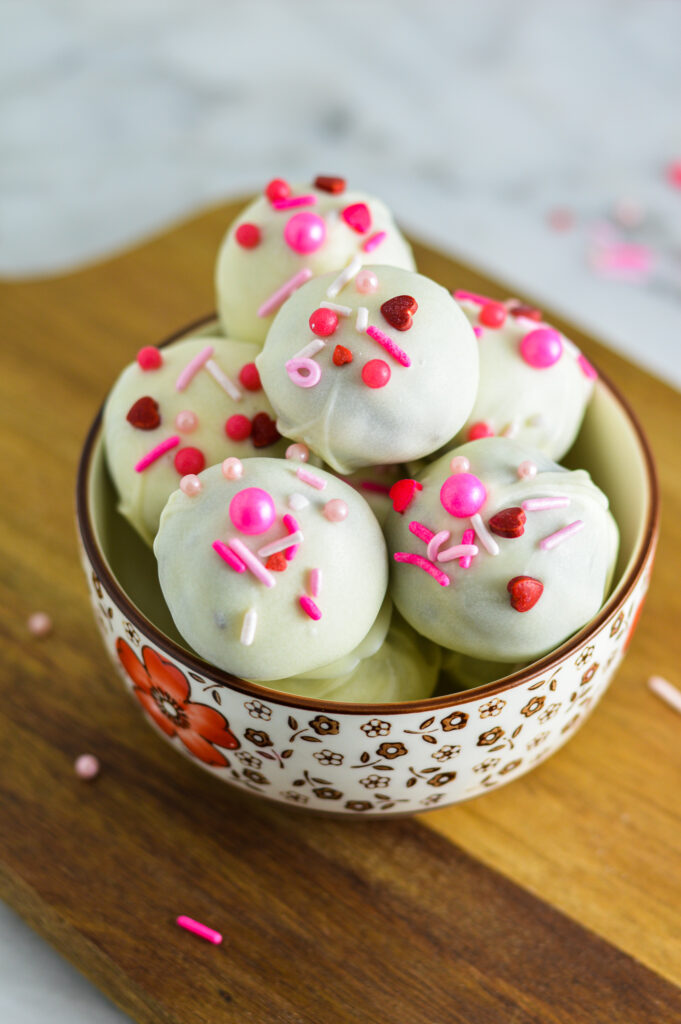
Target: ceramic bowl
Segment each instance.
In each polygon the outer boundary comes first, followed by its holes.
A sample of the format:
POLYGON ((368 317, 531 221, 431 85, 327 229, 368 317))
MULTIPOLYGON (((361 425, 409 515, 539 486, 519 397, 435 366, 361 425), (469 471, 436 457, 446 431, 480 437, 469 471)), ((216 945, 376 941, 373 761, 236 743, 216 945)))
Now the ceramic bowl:
MULTIPOLYGON (((657 539, 658 493, 652 455, 637 419, 618 391, 600 376, 579 438, 565 463, 586 468, 608 496, 621 532, 621 549, 612 594, 596 617, 554 652, 515 674, 461 693, 402 704, 349 704, 286 695, 217 670, 190 651, 175 629, 161 596, 153 554, 115 510, 116 501, 103 454, 101 411, 85 440, 77 482, 77 513, 83 563, 95 614, 107 652, 125 687, 152 725, 173 747, 225 782, 281 803, 349 816, 402 815, 469 799, 514 780, 550 756, 576 732, 605 691, 631 639, 648 585, 657 539)), ((198 330, 210 334, 210 322, 179 331, 170 341, 198 330)))

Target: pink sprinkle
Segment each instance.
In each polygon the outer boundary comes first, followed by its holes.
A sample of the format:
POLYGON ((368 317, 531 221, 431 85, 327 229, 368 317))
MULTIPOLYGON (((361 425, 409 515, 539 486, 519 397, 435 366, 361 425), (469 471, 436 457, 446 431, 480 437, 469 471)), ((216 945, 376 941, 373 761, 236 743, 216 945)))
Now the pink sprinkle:
POLYGON ((199 352, 185 367, 178 376, 175 387, 177 391, 184 391, 188 385, 196 374, 208 361, 212 356, 214 352, 214 346, 209 345, 199 352))
POLYGON ((100 762, 96 756, 89 754, 83 754, 78 757, 74 764, 74 768, 77 775, 81 780, 89 781, 93 779, 99 774, 100 768, 100 762))
POLYGON ((285 368, 291 382, 297 386, 303 388, 307 388, 316 386, 321 378, 322 372, 320 365, 313 360, 308 358, 298 358, 289 360, 285 364, 285 368))
POLYGON ((300 606, 307 615, 312 619, 316 621, 322 618, 322 612, 316 604, 310 597, 304 595, 299 598, 300 606))
POLYGON ((448 586, 451 582, 448 576, 429 561, 421 556, 405 552, 395 552, 393 558, 399 563, 405 563, 414 565, 431 575, 441 586, 448 586))
POLYGON ((648 683, 649 688, 659 697, 678 712, 681 712, 681 692, 670 682, 662 677, 653 675, 649 678, 648 683))
POLYGON ((195 497, 202 491, 202 483, 198 476, 194 474, 187 474, 180 479, 180 489, 187 497, 195 497))
POLYGON ((667 168, 667 179, 672 186, 676 188, 681 188, 681 160, 675 160, 670 163, 667 168))
POLYGON ((178 926, 198 936, 215 945, 220 945, 223 940, 222 934, 191 918, 182 915, 177 917, 176 922, 178 926))
POLYGON ((541 540, 539 545, 542 550, 551 550, 557 546, 570 536, 580 531, 584 528, 585 523, 581 520, 577 520, 560 530, 548 536, 541 540))
POLYGON ((569 497, 562 496, 552 497, 529 499, 522 502, 521 506, 525 512, 548 510, 549 509, 565 507, 569 505, 570 501, 569 497))
POLYGON ((408 355, 388 336, 378 328, 372 325, 366 329, 367 335, 380 344, 397 362, 406 367, 411 366, 411 361, 408 355))
POLYGON ((276 584, 273 576, 261 563, 239 538, 232 538, 229 542, 229 546, 243 562, 246 566, 257 579, 268 587, 272 587, 276 584))
POLYGON ((446 530, 443 530, 436 533, 432 538, 428 544, 426 554, 428 559, 435 562, 438 558, 438 553, 441 546, 444 543, 450 538, 450 531, 446 530))
POLYGON ((287 447, 285 454, 286 459, 293 460, 297 460, 303 462, 307 462, 309 458, 309 448, 305 445, 301 443, 293 443, 287 447))
POLYGON ((455 456, 451 459, 450 466, 452 472, 457 473, 461 472, 466 474, 470 469, 470 461, 464 456, 455 456))
POLYGON ((43 637, 48 635, 52 630, 52 621, 50 616, 44 612, 34 612, 28 618, 27 623, 27 627, 30 633, 36 637, 43 637))
POLYGON ((319 490, 322 490, 326 488, 327 482, 303 467, 299 467, 296 471, 297 477, 303 482, 319 490))
POLYGON ((322 577, 322 570, 318 568, 314 568, 310 570, 309 587, 310 593, 312 597, 318 597, 321 591, 322 577))
POLYGON ((360 482, 360 489, 373 493, 377 493, 389 495, 390 491, 390 487, 373 481, 367 480, 360 482))
POLYGON ((476 556, 479 550, 477 546, 473 544, 462 544, 451 547, 439 553, 437 557, 437 561, 442 562, 446 562, 453 561, 460 558, 470 558, 476 556))
POLYGON ((477 326, 473 326, 473 331, 475 335, 476 338, 478 339, 482 336, 483 330, 481 327, 477 326))
MULTIPOLYGON (((462 544, 472 544, 475 538, 475 531, 472 529, 466 529, 463 533, 462 540, 462 544)), ((460 568, 466 569, 470 568, 472 561, 472 556, 464 556, 459 561, 460 568)))
POLYGON ((212 545, 213 550, 235 571, 239 573, 245 572, 246 567, 242 560, 236 556, 224 542, 217 540, 212 545))
POLYGON ((589 362, 581 352, 577 359, 577 363, 584 374, 589 380, 597 379, 598 375, 596 370, 589 362))
POLYGON ((372 235, 363 243, 362 247, 363 251, 370 253, 380 246, 387 236, 386 231, 380 231, 372 235))
MULTIPOLYGON (((296 519, 291 514, 285 514, 283 518, 282 522, 289 535, 293 535, 301 532, 300 527, 296 519)), ((284 552, 287 561, 291 561, 295 556, 298 550, 299 545, 297 543, 286 548, 284 552)))
POLYGON ((313 276, 313 272, 308 268, 303 268, 294 275, 278 289, 262 304, 258 310, 258 317, 266 317, 280 307, 286 299, 296 290, 313 276))
POLYGON ((536 464, 529 460, 525 460, 518 465, 517 472, 519 479, 530 479, 536 476, 537 472, 537 468, 536 464))
POLYGON ((435 535, 432 531, 427 528, 424 524, 414 520, 409 523, 409 531, 425 543, 428 545, 435 535))
POLYGON ((192 410, 182 410, 176 414, 174 423, 177 430, 183 433, 191 433, 198 427, 199 421, 197 416, 192 410))
POLYGON ((159 444, 140 459, 134 468, 137 473, 141 472, 167 452, 180 444, 181 440, 179 436, 172 436, 159 444))
POLYGON ((467 291, 463 290, 455 290, 453 294, 454 298, 460 301, 469 301, 480 305, 484 305, 496 301, 488 297, 467 291))
POLYGON ((229 457, 223 461, 221 467, 223 476, 227 479, 233 480, 240 479, 243 474, 243 464, 237 457, 229 457))
POLYGON ((316 195, 305 195, 301 196, 285 198, 274 200, 271 206, 276 210, 283 210, 303 206, 316 205, 318 200, 316 195))

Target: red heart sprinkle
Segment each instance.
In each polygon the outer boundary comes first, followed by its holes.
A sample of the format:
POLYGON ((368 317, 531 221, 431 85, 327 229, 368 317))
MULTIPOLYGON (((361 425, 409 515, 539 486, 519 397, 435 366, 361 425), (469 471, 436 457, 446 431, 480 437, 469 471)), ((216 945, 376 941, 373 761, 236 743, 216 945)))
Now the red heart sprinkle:
POLYGON ((514 609, 519 612, 527 612, 535 605, 542 595, 544 587, 540 581, 534 578, 527 576, 518 576, 511 579, 507 585, 507 589, 511 596, 511 604, 514 609))
POLYGON ((347 347, 340 345, 336 345, 332 356, 333 362, 337 367, 353 361, 353 353, 347 347))
POLYGON ((152 398, 148 396, 144 396, 137 400, 132 406, 128 412, 126 418, 129 423, 135 428, 143 430, 152 430, 158 427, 161 422, 158 403, 152 398))
POLYGON ((401 331, 405 331, 411 328, 412 324, 412 316, 418 310, 418 305, 415 299, 408 295, 398 295, 388 300, 381 305, 381 313, 389 324, 394 328, 401 331))
POLYGON ((389 495, 393 504, 393 509, 401 514, 407 509, 413 500, 417 491, 422 491, 422 484, 413 479, 407 478, 398 481, 390 487, 389 495))
POLYGON ((265 412, 261 412, 253 416, 251 437, 254 447, 259 448, 268 446, 276 442, 281 436, 276 426, 276 422, 272 419, 265 412))
POLYGON ((284 552, 277 552, 277 553, 270 555, 265 564, 266 569, 277 572, 281 572, 285 570, 287 566, 287 561, 284 552))
POLYGON ((341 216, 352 229, 361 234, 368 232, 372 222, 370 210, 365 203, 356 203, 345 207, 341 212, 341 216))
POLYGON ((346 180, 340 177, 319 175, 314 179, 314 187, 320 190, 328 192, 332 194, 341 194, 346 189, 346 180))
POLYGON ((490 518, 488 525, 491 531, 499 536, 506 538, 516 538, 521 536, 524 532, 524 525, 526 521, 526 515, 521 507, 510 507, 499 512, 490 518))

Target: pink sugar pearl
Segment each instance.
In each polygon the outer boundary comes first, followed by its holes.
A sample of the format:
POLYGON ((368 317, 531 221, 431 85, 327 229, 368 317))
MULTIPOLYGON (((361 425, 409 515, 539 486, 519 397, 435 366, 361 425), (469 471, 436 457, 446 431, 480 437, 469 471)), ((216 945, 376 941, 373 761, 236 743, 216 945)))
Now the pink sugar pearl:
POLYGON ((451 459, 450 466, 453 473, 458 473, 467 472, 470 468, 469 460, 463 456, 456 456, 451 459))
POLYGON ((175 416, 175 426, 177 430, 183 433, 190 433, 197 429, 199 422, 198 417, 192 410, 182 410, 175 416))
POLYGON ((284 229, 284 239, 287 245, 295 252, 301 254, 308 254, 317 251, 323 244, 326 238, 326 225, 324 221, 319 215, 308 212, 300 212, 290 217, 284 229))
POLYGON ((332 499, 325 504, 323 510, 324 516, 331 522, 340 522, 346 519, 349 511, 347 503, 341 499, 332 499))
POLYGON ((180 490, 189 497, 194 497, 200 493, 202 489, 202 484, 198 476, 194 474, 186 474, 180 481, 180 490))
POLYGON ((100 768, 100 762, 96 756, 89 754, 82 754, 76 760, 74 764, 74 768, 77 775, 80 779, 87 781, 94 779, 99 774, 100 768))
POLYGON ((362 294, 371 294, 377 291, 378 285, 378 279, 375 273, 368 269, 362 269, 357 273, 355 280, 355 286, 357 291, 362 294))
POLYGON ((276 517, 276 511, 273 500, 269 493, 260 488, 253 487, 240 490, 232 499, 229 506, 229 516, 235 528, 246 535, 257 535, 263 533, 270 528, 276 517))
POLYGON ((519 479, 531 479, 537 475, 537 468, 536 464, 529 460, 525 460, 518 465, 517 471, 519 479))
POLYGON ((295 443, 288 446, 285 453, 286 459, 297 461, 306 462, 308 461, 310 453, 308 447, 301 443, 295 443))
POLYGON ((37 637, 43 637, 48 635, 52 630, 52 621, 50 616, 44 612, 35 612, 30 615, 27 621, 27 626, 30 633, 37 637))
POLYGON ((562 340, 559 332, 551 328, 537 328, 524 336, 520 343, 520 353, 525 362, 534 368, 539 369, 549 368, 561 358, 563 350, 562 340))
POLYGON ((391 370, 388 364, 382 359, 371 359, 363 367, 361 373, 362 380, 369 388, 376 389, 384 387, 389 381, 391 377, 391 370))
POLYGON ((333 310, 321 307, 317 309, 310 315, 309 322, 309 327, 313 334, 320 337, 327 337, 333 334, 338 326, 338 314, 333 310))
POLYGON ((473 424, 472 424, 467 433, 467 440, 472 441, 494 436, 494 431, 491 425, 484 421, 479 421, 473 424))
POLYGON ((448 477, 443 484, 440 493, 441 503, 448 513, 458 518, 465 518, 475 515, 481 508, 486 500, 487 494, 485 486, 479 478, 472 474, 465 472, 448 477))
POLYGON ((487 302, 481 309, 479 313, 479 322, 485 326, 492 328, 500 328, 504 323, 507 316, 507 311, 503 304, 496 302, 487 302))
POLYGON ((241 479, 243 472, 243 464, 237 457, 229 457, 224 460, 221 467, 223 476, 229 480, 234 480, 241 479))
POLYGON ((150 371, 160 368, 163 362, 162 354, 159 349, 153 346, 145 346, 138 351, 137 356, 137 360, 138 364, 143 371, 150 371))

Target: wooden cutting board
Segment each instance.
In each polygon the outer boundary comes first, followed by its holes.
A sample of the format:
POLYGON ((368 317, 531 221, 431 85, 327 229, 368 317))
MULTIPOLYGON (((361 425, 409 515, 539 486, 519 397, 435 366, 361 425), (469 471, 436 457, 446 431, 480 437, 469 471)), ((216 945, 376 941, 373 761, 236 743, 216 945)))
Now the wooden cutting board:
MULTIPOLYGON (((237 206, 217 208, 103 264, 58 278, 0 284, 2 310, 0 604, 0 895, 135 1019, 142 1022, 292 1024, 404 1021, 408 1024, 624 1024, 681 1022, 681 717, 648 693, 645 680, 653 672, 681 682, 681 494, 677 441, 681 407, 679 395, 553 316, 628 395, 643 421, 658 459, 663 497, 662 537, 649 600, 628 656, 598 710, 566 748, 529 775, 474 802, 413 819, 361 823, 320 819, 245 798, 180 758, 151 731, 115 678, 96 633, 77 556, 72 499, 77 458, 87 428, 112 379, 136 351, 212 308, 212 266, 219 240, 237 206), (207 922, 225 933, 224 945, 215 948, 174 927, 179 912, 207 922), (95 784, 77 781, 71 763, 84 750, 98 754, 104 768, 95 784), (54 634, 39 641, 27 634, 26 617, 41 608, 54 616, 54 634)), ((416 246, 419 268, 442 283, 503 296, 508 290, 438 252, 416 246)))

